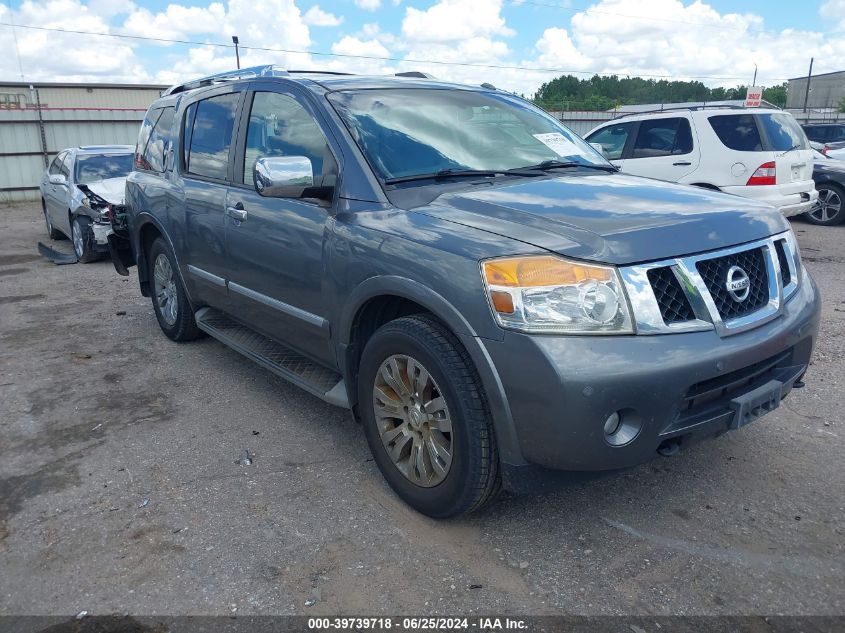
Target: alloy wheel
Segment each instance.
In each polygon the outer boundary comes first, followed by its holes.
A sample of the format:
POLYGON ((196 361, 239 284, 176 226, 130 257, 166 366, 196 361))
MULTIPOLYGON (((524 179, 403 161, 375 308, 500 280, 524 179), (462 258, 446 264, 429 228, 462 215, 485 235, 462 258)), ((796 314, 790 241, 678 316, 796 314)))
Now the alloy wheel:
POLYGON ((154 288, 156 301, 161 315, 167 324, 171 326, 176 323, 178 312, 178 303, 175 276, 168 257, 163 253, 159 253, 154 264, 154 288))
POLYGON ((446 478, 452 465, 453 447, 452 422, 447 404, 442 393, 434 379, 421 363, 408 355, 397 354, 389 357, 382 363, 376 375, 373 390, 373 404, 378 431, 385 449, 396 468, 411 482, 422 487, 432 487, 438 485, 446 478))
POLYGON ((818 202, 808 214, 819 222, 828 223, 837 219, 842 211, 842 199, 838 192, 831 189, 821 188, 819 192, 818 202))
POLYGON ((78 258, 81 258, 84 254, 84 242, 81 228, 78 221, 74 221, 72 224, 72 239, 75 252, 78 258))

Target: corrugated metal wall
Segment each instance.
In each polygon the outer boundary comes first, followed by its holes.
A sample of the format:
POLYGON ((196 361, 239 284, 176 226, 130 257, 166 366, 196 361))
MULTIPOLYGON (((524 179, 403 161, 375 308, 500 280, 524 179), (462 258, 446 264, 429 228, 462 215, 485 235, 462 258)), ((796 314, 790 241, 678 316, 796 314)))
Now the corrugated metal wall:
POLYGON ((58 152, 68 147, 102 144, 135 144, 139 128, 147 107, 159 94, 161 87, 60 85, 36 86, 37 94, 26 85, 0 84, 0 95, 10 95, 6 100, 0 100, 0 201, 37 200, 40 196, 37 187, 45 168, 45 148, 47 160, 52 160, 58 152), (40 98, 41 103, 40 118, 37 103, 40 98), (44 139, 42 144, 42 126, 44 139))

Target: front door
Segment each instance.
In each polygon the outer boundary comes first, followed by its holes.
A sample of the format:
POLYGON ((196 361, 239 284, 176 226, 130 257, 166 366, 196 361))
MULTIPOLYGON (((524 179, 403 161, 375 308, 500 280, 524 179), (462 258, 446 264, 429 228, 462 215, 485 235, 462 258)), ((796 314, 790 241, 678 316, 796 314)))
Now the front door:
POLYGON ((256 191, 253 182, 253 167, 257 158, 279 156, 305 156, 312 162, 315 184, 325 182, 337 172, 337 165, 326 138, 306 101, 293 94, 261 89, 257 89, 248 95, 241 121, 234 179, 237 184, 229 189, 227 196, 226 243, 230 267, 229 298, 234 314, 254 328, 324 363, 334 364, 334 356, 329 344, 329 325, 323 300, 323 242, 327 224, 331 219, 331 208, 327 203, 314 200, 261 197, 256 191))

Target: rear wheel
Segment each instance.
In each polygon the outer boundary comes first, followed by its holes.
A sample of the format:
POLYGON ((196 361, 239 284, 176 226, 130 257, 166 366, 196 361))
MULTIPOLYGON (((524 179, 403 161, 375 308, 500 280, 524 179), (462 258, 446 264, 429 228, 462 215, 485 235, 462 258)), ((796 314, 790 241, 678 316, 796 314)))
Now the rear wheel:
POLYGON ((64 238, 64 235, 59 231, 53 227, 52 223, 47 210, 45 200, 42 198, 41 202, 48 235, 51 240, 58 240, 64 238))
POLYGON ((151 246, 148 254, 149 274, 152 292, 152 301, 157 320, 163 332, 171 339, 178 342, 189 341, 201 337, 203 332, 197 327, 192 309, 176 269, 175 259, 164 239, 158 236, 151 246))
POLYGON ((406 502, 420 512, 436 518, 444 518, 474 511, 489 502, 499 490, 498 457, 488 409, 478 375, 468 355, 455 336, 436 320, 428 316, 416 315, 395 320, 381 327, 368 342, 362 355, 358 380, 359 404, 365 433, 376 463, 390 486, 406 502))
POLYGON ((94 250, 94 239, 91 219, 85 216, 77 216, 72 219, 71 226, 73 247, 79 261, 83 263, 89 263, 98 260, 101 254, 94 250))
POLYGON ((827 226, 841 224, 845 219, 845 208, 843 208, 843 201, 845 201, 845 188, 830 182, 817 186, 819 196, 818 201, 812 209, 805 214, 807 220, 814 224, 827 226))

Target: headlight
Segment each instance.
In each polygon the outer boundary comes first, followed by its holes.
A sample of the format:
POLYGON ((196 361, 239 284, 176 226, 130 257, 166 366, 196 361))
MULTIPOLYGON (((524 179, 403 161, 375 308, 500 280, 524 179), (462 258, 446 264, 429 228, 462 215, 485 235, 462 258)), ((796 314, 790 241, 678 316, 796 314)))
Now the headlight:
POLYGON ((85 197, 83 197, 81 201, 81 203, 82 205, 90 208, 90 202, 89 198, 85 197))
POLYGON ((584 334, 633 334, 633 327, 625 295, 617 270, 612 267, 570 261, 554 256, 525 256, 489 260, 482 263, 482 272, 491 306, 498 323, 504 327, 532 333, 554 332, 584 334))
POLYGON ((791 251, 793 262, 797 275, 797 281, 800 286, 802 276, 802 264, 799 246, 795 235, 791 227, 786 236, 787 242, 791 251))

